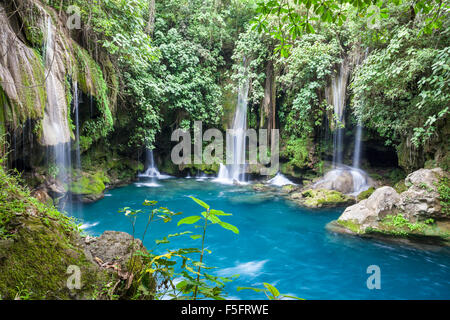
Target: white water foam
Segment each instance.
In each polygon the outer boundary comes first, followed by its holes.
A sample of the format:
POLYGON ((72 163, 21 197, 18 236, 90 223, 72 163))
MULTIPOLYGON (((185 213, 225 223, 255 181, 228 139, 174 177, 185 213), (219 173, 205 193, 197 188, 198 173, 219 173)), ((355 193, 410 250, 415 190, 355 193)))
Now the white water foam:
POLYGON ((295 183, 294 183, 287 178, 282 174, 279 172, 278 172, 275 177, 274 177, 268 181, 269 184, 277 186, 291 185, 295 185, 295 183))

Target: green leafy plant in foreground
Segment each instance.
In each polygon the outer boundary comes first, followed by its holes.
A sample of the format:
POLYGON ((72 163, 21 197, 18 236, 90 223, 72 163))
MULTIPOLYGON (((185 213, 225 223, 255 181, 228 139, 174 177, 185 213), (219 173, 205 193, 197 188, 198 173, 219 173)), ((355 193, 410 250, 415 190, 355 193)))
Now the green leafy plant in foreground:
POLYGON ((245 290, 252 290, 256 292, 262 292, 266 295, 269 300, 283 300, 283 298, 299 300, 305 300, 303 299, 295 296, 283 294, 280 293, 277 288, 272 285, 268 283, 263 283, 263 288, 243 287, 238 287, 237 289, 238 291, 245 290))
MULTIPOLYGON (((159 240, 155 240, 155 248, 148 248, 148 252, 137 251, 132 244, 132 257, 129 263, 129 271, 132 276, 128 279, 135 279, 133 286, 129 280, 126 286, 126 290, 132 290, 132 297, 136 299, 148 298, 153 299, 224 299, 223 287, 235 277, 220 277, 207 273, 206 270, 213 269, 204 263, 205 253, 211 254, 210 250, 206 248, 206 238, 207 230, 210 225, 216 224, 237 234, 240 233, 235 226, 221 220, 218 216, 230 216, 231 214, 218 210, 213 209, 201 200, 191 197, 194 201, 207 210, 198 215, 186 217, 178 221, 178 226, 185 224, 201 229, 201 234, 194 234, 190 231, 186 231, 169 235, 159 240), (170 243, 170 238, 188 235, 194 240, 201 239, 202 243, 201 248, 185 248, 170 250, 162 254, 154 254, 155 250, 159 245, 170 243), (176 269, 177 262, 181 265, 176 269), (198 255, 198 261, 196 258, 193 254, 198 255)), ((134 210, 128 207, 119 210, 131 219, 133 241, 135 236, 135 228, 138 216, 147 213, 147 223, 141 240, 144 241, 146 234, 149 233, 151 224, 158 221, 170 222, 175 215, 180 215, 164 207, 156 207, 157 201, 146 200, 142 205, 154 208, 146 212, 142 210, 134 210)))

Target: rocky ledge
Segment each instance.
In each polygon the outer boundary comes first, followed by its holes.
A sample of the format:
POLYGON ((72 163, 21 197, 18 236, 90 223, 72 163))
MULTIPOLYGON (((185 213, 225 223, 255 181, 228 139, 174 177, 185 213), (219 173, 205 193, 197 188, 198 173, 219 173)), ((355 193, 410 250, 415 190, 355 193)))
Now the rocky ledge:
POLYGON ((330 223, 327 227, 330 231, 366 236, 417 241, 423 241, 445 245, 450 245, 450 235, 449 190, 449 173, 439 168, 433 169, 420 169, 408 175, 404 181, 407 189, 400 194, 392 187, 384 186, 377 189, 367 198, 347 208, 337 220, 330 223))

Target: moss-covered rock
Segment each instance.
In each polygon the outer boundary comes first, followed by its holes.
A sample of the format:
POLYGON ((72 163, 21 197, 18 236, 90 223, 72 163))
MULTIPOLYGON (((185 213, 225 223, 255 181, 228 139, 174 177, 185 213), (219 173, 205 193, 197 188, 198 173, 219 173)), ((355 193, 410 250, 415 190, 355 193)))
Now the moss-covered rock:
POLYGON ((359 193, 357 197, 357 201, 360 201, 368 198, 375 190, 375 188, 374 187, 370 187, 370 188, 366 190, 359 193))
POLYGON ((289 193, 293 192, 298 189, 298 186, 293 185, 289 184, 290 185, 286 185, 282 186, 281 191, 284 193, 289 193))
POLYGON ((396 183, 393 187, 399 194, 407 190, 408 190, 408 188, 405 183, 404 179, 396 183))
POLYGON ((29 190, 19 186, 17 179, 7 174, 0 165, 0 293, 1 299, 53 299, 90 298, 95 290, 100 290, 106 274, 91 261, 79 244, 81 238, 78 229, 71 219, 60 213, 52 206, 48 206, 31 197, 29 190), (81 288, 72 290, 68 288, 67 281, 70 275, 67 271, 69 266, 75 266, 79 268, 81 273, 81 288))
POLYGON ((80 174, 74 178, 70 185, 69 190, 75 197, 83 202, 90 202, 95 201, 101 199, 104 195, 104 191, 106 188, 105 183, 108 183, 110 181, 106 175, 101 171, 92 174, 84 172, 80 174))
POLYGON ((334 207, 345 206, 355 202, 353 198, 343 194, 338 191, 333 190, 321 189, 308 189, 301 192, 295 192, 290 195, 290 199, 294 200, 306 206, 311 208, 334 207))

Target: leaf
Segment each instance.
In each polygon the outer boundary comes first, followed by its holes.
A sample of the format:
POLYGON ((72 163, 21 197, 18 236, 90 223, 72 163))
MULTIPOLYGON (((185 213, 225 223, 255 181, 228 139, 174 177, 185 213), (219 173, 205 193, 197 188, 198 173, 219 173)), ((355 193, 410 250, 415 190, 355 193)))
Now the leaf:
POLYGON ((282 297, 284 297, 292 299, 301 300, 305 300, 305 299, 294 296, 289 295, 281 294, 282 297))
POLYGON ((211 208, 210 213, 218 216, 230 216, 233 214, 229 213, 225 213, 224 211, 212 209, 211 208))
POLYGON ((280 294, 278 290, 272 285, 268 283, 263 283, 263 284, 269 291, 274 297, 278 297, 280 294))
POLYGON ((191 216, 184 218, 179 221, 177 225, 178 226, 182 224, 193 224, 197 222, 197 221, 201 219, 201 217, 199 216, 191 216))
POLYGON ((236 234, 239 234, 239 232, 238 228, 228 223, 222 221, 218 223, 218 224, 224 228, 233 232, 236 234))
POLYGON ((193 236, 189 236, 194 240, 198 239, 202 237, 201 235, 191 235, 193 236))
POLYGON ((211 207, 208 205, 204 202, 200 200, 195 198, 196 197, 190 196, 190 198, 196 202, 198 204, 208 210, 211 207))

